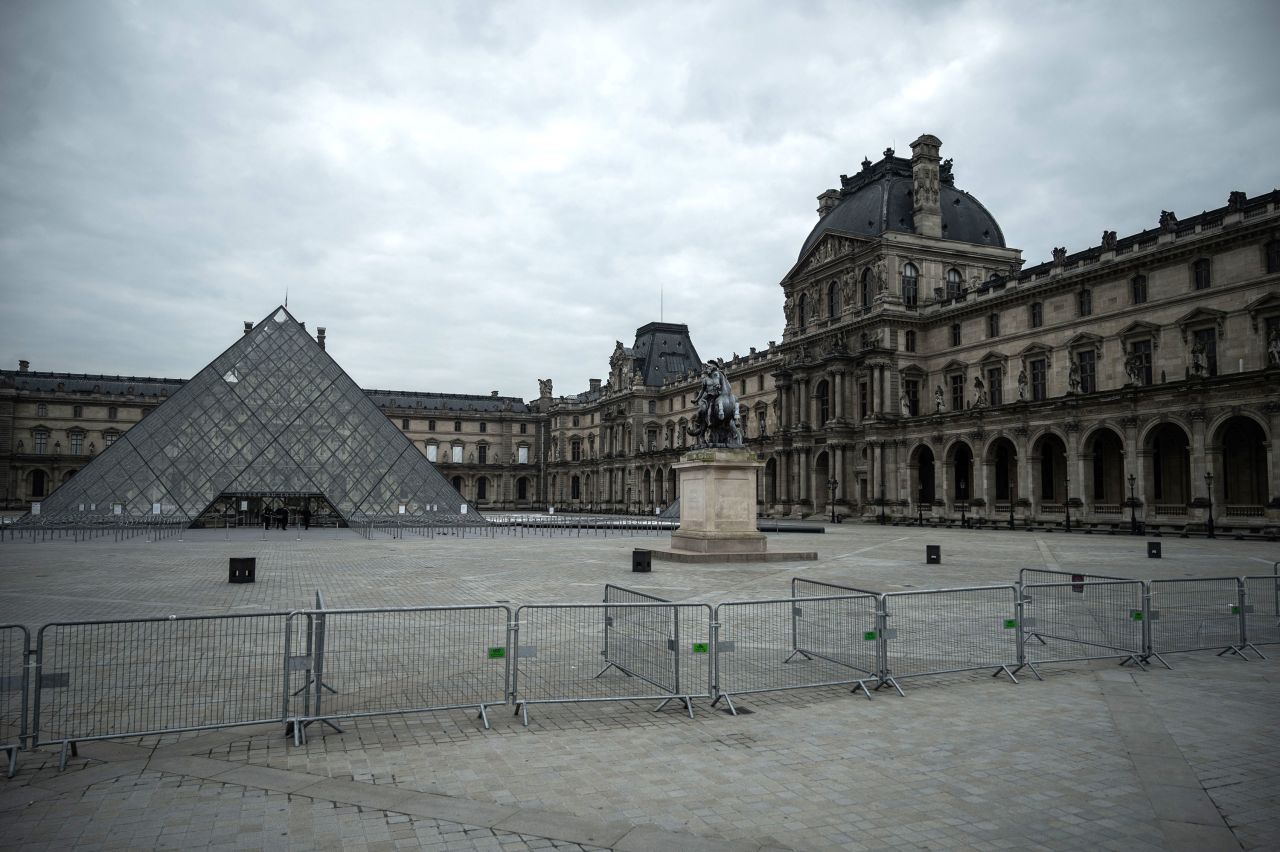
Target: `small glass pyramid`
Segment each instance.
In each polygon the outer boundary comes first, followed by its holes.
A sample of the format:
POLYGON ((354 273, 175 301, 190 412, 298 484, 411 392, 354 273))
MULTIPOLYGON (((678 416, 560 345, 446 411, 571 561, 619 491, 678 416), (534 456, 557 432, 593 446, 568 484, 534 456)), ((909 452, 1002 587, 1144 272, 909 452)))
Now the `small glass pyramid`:
POLYGON ((42 522, 70 522, 85 516, 84 507, 95 507, 94 515, 193 521, 220 496, 320 494, 347 521, 383 518, 483 522, 473 510, 463 516, 461 496, 282 306, 232 345, 170 397, 41 503, 42 522))

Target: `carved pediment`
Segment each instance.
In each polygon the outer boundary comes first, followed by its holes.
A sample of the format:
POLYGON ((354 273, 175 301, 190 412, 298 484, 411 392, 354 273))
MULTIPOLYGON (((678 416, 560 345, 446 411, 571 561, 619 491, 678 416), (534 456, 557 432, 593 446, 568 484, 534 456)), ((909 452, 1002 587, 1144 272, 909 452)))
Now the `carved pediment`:
POLYGON ((1250 316, 1253 331, 1259 331, 1259 317, 1280 313, 1280 295, 1272 293, 1263 296, 1248 304, 1246 308, 1250 316))
POLYGON ((1193 326, 1202 328, 1211 325, 1216 328, 1218 339, 1225 337, 1225 326, 1226 312, 1204 307, 1199 307, 1184 315, 1176 321, 1181 333, 1184 344, 1188 337, 1188 332, 1193 326))
POLYGON ((1035 358, 1043 358, 1048 367, 1052 367, 1052 349, 1044 344, 1038 343, 1032 343, 1020 351, 1019 356, 1024 363, 1035 358))
POLYGON ((1069 348, 1083 348, 1091 346, 1096 347, 1101 347, 1103 340, 1099 335, 1086 332, 1082 332, 1075 335, 1066 342, 1069 348))
POLYGON ((1160 333, 1160 327, 1154 324, 1143 321, 1135 321, 1127 326, 1119 332, 1118 336, 1124 341, 1136 338, 1151 337, 1153 341, 1153 345, 1158 345, 1160 333))
POLYGON ((1002 365, 1006 363, 1008 356, 1002 353, 991 350, 986 353, 979 361, 980 364, 998 364, 1002 365))
POLYGON ((968 364, 963 361, 957 359, 953 359, 944 365, 943 370, 944 373, 960 372, 967 372, 968 364))
POLYGON ((812 247, 808 254, 799 265, 800 270, 808 271, 845 256, 852 255, 857 248, 857 243, 854 239, 834 234, 828 233, 812 247))

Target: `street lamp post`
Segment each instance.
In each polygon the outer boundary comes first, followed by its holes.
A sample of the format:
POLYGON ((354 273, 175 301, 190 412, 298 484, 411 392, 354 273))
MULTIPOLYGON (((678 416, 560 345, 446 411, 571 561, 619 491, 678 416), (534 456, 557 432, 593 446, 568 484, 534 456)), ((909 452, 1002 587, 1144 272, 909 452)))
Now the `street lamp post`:
POLYGON ((1128 482, 1130 490, 1130 498, 1129 500, 1131 512, 1131 535, 1138 535, 1139 532, 1136 520, 1136 503, 1135 492, 1136 476, 1131 473, 1128 477, 1128 482))
POLYGON ((831 523, 836 523, 835 493, 838 486, 838 481, 833 478, 827 480, 826 484, 829 490, 831 511, 831 523))
POLYGON ((1066 499, 1064 504, 1065 518, 1065 531, 1069 533, 1071 530, 1070 505, 1070 484, 1069 473, 1064 473, 1064 482, 1066 495, 1066 499))
POLYGON ((1207 488, 1209 504, 1208 508, 1207 531, 1207 537, 1211 539, 1216 538, 1215 534, 1213 514, 1213 493, 1212 488, 1213 480, 1213 476, 1212 472, 1206 472, 1204 476, 1207 488))

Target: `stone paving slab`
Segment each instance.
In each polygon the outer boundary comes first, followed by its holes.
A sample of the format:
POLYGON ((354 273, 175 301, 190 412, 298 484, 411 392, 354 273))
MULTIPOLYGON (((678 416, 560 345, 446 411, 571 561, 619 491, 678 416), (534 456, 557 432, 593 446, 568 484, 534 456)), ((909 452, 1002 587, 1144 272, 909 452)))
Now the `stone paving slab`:
MULTIPOLYGON (((85 744, 67 772, 58 774, 56 749, 22 753, 18 776, 0 786, 7 844, 19 848, 383 848, 484 849, 562 848, 1047 849, 1269 848, 1280 833, 1280 744, 1274 736, 1280 662, 1215 658, 1212 654, 1181 654, 1145 673, 1106 662, 1041 665, 1042 682, 1023 676, 1020 686, 979 673, 911 679, 904 699, 881 691, 870 701, 837 688, 742 696, 736 718, 695 701, 695 719, 634 703, 540 706, 529 727, 495 707, 487 731, 466 710, 344 721, 346 733, 316 732, 298 749, 277 724, 85 744)), ((1063 568, 1147 578, 1270 573, 1274 544, 1166 539, 1164 560, 1147 560, 1144 539, 840 526, 821 536, 790 535, 785 544, 819 551, 815 564, 656 567, 651 575, 630 574, 630 550, 654 538, 366 539, 331 531, 305 539, 189 535, 184 542, 0 544, 0 619, 26 622, 276 610, 307 606, 318 588, 333 607, 512 602, 599 601, 604 582, 615 582, 683 602, 785 597, 792 575, 892 591, 1014 581, 1019 567, 1063 568), (227 585, 226 557, 257 555, 259 583, 227 585), (942 544, 943 565, 924 565, 924 543, 942 544)))

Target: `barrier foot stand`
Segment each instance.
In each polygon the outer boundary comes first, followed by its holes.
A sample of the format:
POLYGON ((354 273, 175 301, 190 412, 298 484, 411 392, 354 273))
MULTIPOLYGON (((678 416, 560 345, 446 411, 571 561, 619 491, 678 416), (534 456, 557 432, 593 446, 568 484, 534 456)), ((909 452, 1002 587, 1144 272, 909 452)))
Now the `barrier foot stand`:
POLYGON ((485 704, 480 704, 479 709, 478 718, 482 719, 485 730, 490 730, 490 725, 487 714, 485 704))
POLYGON ((1267 659, 1257 647, 1250 642, 1246 642, 1240 647, 1250 649, 1259 656, 1260 659, 1267 659))
POLYGON ((813 659, 806 653, 799 649, 795 649, 791 655, 784 660, 784 664, 790 662, 798 655, 803 657, 806 661, 810 661, 813 659))
POLYGON ((11 746, 6 748, 9 754, 7 773, 7 778, 12 778, 16 772, 16 767, 18 748, 17 746, 11 746))
POLYGON ((713 709, 717 703, 723 698, 731 715, 736 716, 738 715, 736 708, 732 701, 731 697, 727 693, 719 692, 710 705, 713 709))
POLYGON ((1011 681, 1015 684, 1019 683, 1015 676, 1014 672, 1009 669, 1007 665, 1002 665, 991 674, 993 678, 997 677, 1002 673, 1008 676, 1011 681))
POLYGON ((522 718, 522 724, 527 727, 528 723, 527 703, 523 701, 517 701, 514 715, 521 716, 522 718))
POLYGON ((611 668, 616 668, 628 677, 633 676, 626 669, 612 662, 607 662, 605 666, 593 677, 597 678, 601 676, 611 668))
POLYGON ((1231 653, 1235 654, 1245 661, 1249 661, 1247 656, 1243 655, 1243 646, 1230 645, 1219 652, 1216 656, 1220 657, 1226 654, 1231 653))
POLYGON ((905 697, 905 694, 895 679, 890 676, 881 676, 875 690, 877 691, 885 686, 892 686, 898 693, 901 697, 905 697))
MULTIPOLYGON (((1136 654, 1132 654, 1121 660, 1118 665, 1123 666, 1131 661, 1142 670, 1146 671, 1147 669, 1142 659, 1136 654)), ((1168 667, 1167 663, 1164 664, 1168 667)), ((1161 662, 1165 662, 1162 659, 1161 662)))
POLYGON ((854 682, 854 686, 851 690, 851 694, 856 694, 860 688, 869 701, 872 699, 872 693, 868 688, 864 680, 858 680, 854 682))
POLYGON ((66 767, 69 751, 71 756, 78 756, 78 749, 75 741, 63 740, 61 748, 59 766, 59 772, 64 771, 66 767))
POLYGON ((692 702, 688 696, 672 696, 661 701, 658 706, 653 709, 655 713, 660 711, 670 702, 674 700, 680 701, 688 713, 690 719, 694 718, 692 702))
POLYGON ((1043 681, 1043 679, 1033 664, 1029 662, 1024 662, 1019 664, 1012 670, 1011 675, 1015 675, 1024 668, 1029 669, 1038 680, 1043 681))

